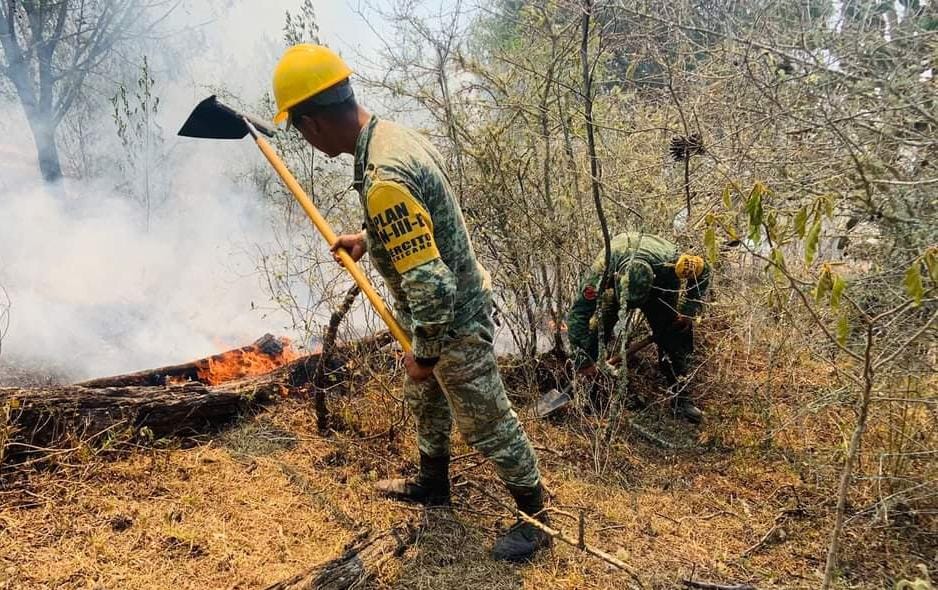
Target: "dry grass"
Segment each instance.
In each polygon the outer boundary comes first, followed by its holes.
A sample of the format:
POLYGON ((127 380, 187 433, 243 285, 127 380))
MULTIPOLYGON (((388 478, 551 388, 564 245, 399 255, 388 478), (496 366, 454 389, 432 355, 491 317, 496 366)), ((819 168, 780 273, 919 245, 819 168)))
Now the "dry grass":
MULTIPOLYGON (((0 491, 0 588, 259 588, 337 555, 363 528, 381 529, 407 518, 421 518, 425 526, 416 546, 374 583, 377 587, 418 589, 519 588, 629 588, 628 578, 569 546, 559 546, 530 565, 514 567, 494 562, 486 555, 494 537, 512 522, 494 503, 463 483, 468 478, 502 494, 490 468, 461 444, 456 448, 456 510, 426 512, 376 497, 370 490, 373 480, 413 469, 412 430, 406 425, 393 429, 400 412, 384 388, 374 385, 362 396, 346 397, 333 403, 344 428, 327 440, 315 435, 315 415, 303 400, 290 400, 232 429, 183 448, 138 450, 27 474, 8 474, 0 491)), ((526 422, 541 459, 556 511, 587 515, 588 541, 620 557, 640 572, 646 588, 675 588, 687 577, 726 582, 752 582, 760 588, 815 588, 819 584, 832 508, 837 449, 842 445, 843 406, 805 404, 830 388, 830 376, 810 359, 783 361, 720 336, 714 324, 707 339, 713 360, 698 377, 709 420, 700 430, 684 430, 655 404, 639 418, 665 436, 684 437, 694 448, 670 452, 628 435, 613 448, 613 469, 601 478, 592 473, 589 446, 573 422, 526 422)), ((914 520, 884 524, 861 518, 848 527, 843 568, 851 588, 890 588, 897 578, 917 574, 916 563, 926 563, 935 572, 934 516, 922 510, 914 520)), ((654 383, 648 357, 634 369, 646 388, 654 383)), ((875 486, 858 486, 857 506, 876 501, 875 486)), ((557 512, 554 523, 575 532, 575 521, 557 512)))

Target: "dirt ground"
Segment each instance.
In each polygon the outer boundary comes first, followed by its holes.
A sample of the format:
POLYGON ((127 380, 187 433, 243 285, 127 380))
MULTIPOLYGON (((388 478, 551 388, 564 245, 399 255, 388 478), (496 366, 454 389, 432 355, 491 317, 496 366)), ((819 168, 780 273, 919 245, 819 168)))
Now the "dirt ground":
MULTIPOLYGON (((634 577, 562 543, 524 567, 493 562, 487 552, 495 537, 513 522, 508 513, 474 486, 481 486, 508 502, 489 467, 461 442, 454 451, 455 507, 428 511, 375 496, 370 485, 379 478, 414 471, 413 432, 400 418, 399 390, 372 386, 332 399, 339 430, 329 437, 317 436, 310 402, 293 398, 212 435, 136 448, 86 449, 64 454, 53 465, 4 471, 0 495, 0 589, 262 588, 336 556, 363 530, 379 531, 407 519, 422 526, 416 545, 381 572, 373 587, 417 589, 533 589, 678 588, 689 578, 727 584, 748 582, 759 588, 818 588, 832 519, 837 471, 831 464, 848 431, 843 407, 812 407, 803 400, 815 399, 830 378, 821 367, 800 372, 774 371, 761 354, 742 354, 737 347, 714 348, 711 353, 720 361, 696 377, 708 420, 694 429, 675 422, 655 399, 654 369, 647 354, 634 370, 653 404, 632 417, 642 430, 670 443, 671 449, 628 429, 608 451, 606 468, 598 474, 587 419, 571 415, 549 422, 532 419, 528 397, 515 399, 538 452, 552 499, 553 523, 575 537, 579 513, 586 515, 586 541, 628 563, 634 577)), ((863 487, 855 497, 844 541, 842 588, 892 588, 898 579, 916 577, 918 563, 937 571, 935 515, 924 509, 883 523, 865 506, 876 498, 863 487)))

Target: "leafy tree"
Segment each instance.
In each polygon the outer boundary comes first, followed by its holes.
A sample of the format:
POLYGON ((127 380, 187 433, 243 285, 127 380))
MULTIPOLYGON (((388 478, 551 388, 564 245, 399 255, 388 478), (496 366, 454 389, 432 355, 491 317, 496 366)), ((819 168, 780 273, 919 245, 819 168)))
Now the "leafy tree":
MULTIPOLYGON (((758 2, 615 0, 554 0, 546 2, 501 2, 481 11, 467 31, 417 15, 409 2, 384 15, 394 27, 381 76, 369 83, 403 102, 403 113, 417 107, 430 114, 426 127, 462 179, 463 206, 477 250, 492 273, 500 315, 523 358, 529 359, 545 349, 541 335, 545 318, 562 319, 564 294, 575 293, 577 275, 603 247, 591 200, 594 182, 613 233, 629 229, 668 235, 686 249, 705 253, 713 265, 718 305, 729 317, 753 316, 766 334, 782 333, 793 355, 808 355, 831 366, 833 385, 805 404, 830 410, 846 428, 845 444, 814 452, 840 475, 828 485, 836 497, 826 570, 818 585, 834 585, 852 496, 878 495, 884 507, 898 500, 923 505, 935 495, 915 496, 935 479, 934 455, 938 440, 928 397, 938 310, 938 206, 933 195, 938 176, 938 104, 935 100, 935 2, 758 2), (674 138, 696 146, 694 157, 674 162, 667 150, 674 138), (453 48, 446 61, 438 59, 437 46, 453 48), (583 14, 592 19, 583 37, 583 14), (881 461, 884 473, 869 473, 881 461)), ((771 415, 763 426, 772 435, 771 415)))

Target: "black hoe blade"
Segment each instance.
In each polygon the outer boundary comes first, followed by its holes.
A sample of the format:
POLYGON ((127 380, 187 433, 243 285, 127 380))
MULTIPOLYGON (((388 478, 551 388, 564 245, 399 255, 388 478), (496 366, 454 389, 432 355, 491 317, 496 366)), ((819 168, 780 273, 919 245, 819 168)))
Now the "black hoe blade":
POLYGON ((195 108, 179 131, 178 135, 187 137, 217 139, 242 139, 250 132, 244 118, 246 117, 259 132, 271 137, 276 131, 256 118, 241 113, 222 103, 213 95, 200 102, 195 108))

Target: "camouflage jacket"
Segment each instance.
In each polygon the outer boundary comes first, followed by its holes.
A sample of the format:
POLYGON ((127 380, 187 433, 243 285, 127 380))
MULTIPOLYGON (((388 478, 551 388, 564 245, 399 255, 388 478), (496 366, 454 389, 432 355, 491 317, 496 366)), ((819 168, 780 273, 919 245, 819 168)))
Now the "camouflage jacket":
POLYGON ((442 157, 429 141, 416 132, 373 116, 359 136, 356 147, 354 170, 354 186, 360 195, 365 217, 364 225, 371 262, 385 280, 396 302, 397 316, 406 329, 412 332, 414 356, 425 360, 438 357, 448 331, 460 327, 477 313, 490 296, 489 276, 476 259, 464 220, 445 170, 442 157))
POLYGON ((628 310, 639 308, 654 298, 668 303, 668 307, 683 315, 693 316, 699 313, 709 278, 709 268, 692 284, 683 285, 674 271, 674 265, 681 252, 677 245, 655 235, 636 233, 622 233, 611 239, 611 266, 613 270, 611 289, 602 294, 600 285, 605 267, 605 252, 600 252, 581 282, 579 293, 567 317, 569 339, 578 367, 596 360, 598 354, 598 330, 600 318, 592 321, 602 296, 606 298, 602 320, 605 337, 610 340, 615 334, 616 325, 628 310))

